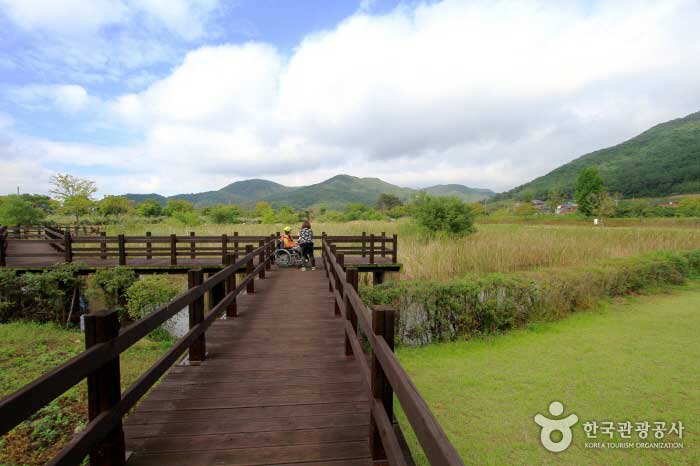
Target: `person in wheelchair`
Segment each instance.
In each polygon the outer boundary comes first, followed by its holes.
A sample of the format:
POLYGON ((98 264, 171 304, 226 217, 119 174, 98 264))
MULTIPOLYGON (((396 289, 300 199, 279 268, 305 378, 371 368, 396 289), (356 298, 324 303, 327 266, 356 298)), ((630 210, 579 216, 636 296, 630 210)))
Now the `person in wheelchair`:
POLYGON ((291 226, 286 226, 283 231, 280 238, 281 246, 282 248, 287 249, 298 248, 296 241, 292 238, 291 233, 291 226))
POLYGON ((291 227, 286 226, 280 236, 278 249, 275 253, 275 263, 280 266, 287 267, 300 266, 302 262, 302 258, 301 249, 291 235, 291 227))

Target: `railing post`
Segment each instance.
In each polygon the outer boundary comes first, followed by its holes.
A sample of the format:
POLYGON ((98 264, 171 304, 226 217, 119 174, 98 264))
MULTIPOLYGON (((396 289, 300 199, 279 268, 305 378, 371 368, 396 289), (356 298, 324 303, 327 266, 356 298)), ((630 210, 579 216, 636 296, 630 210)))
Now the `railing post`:
POLYGON ((226 258, 228 254, 228 235, 226 234, 222 234, 221 238, 222 256, 222 264, 226 265, 225 264, 226 262, 226 258))
MULTIPOLYGON (((195 259, 196 257, 196 244, 195 242, 191 240, 190 243, 190 259, 195 259)), ((193 238, 195 237, 195 232, 190 232, 190 237, 193 238)))
POLYGON ((266 262, 265 270, 267 271, 271 271, 272 259, 274 255, 274 236, 271 234, 268 240, 268 244, 266 253, 269 258, 266 262))
MULTIPOLYGON (((218 284, 212 287, 209 293, 209 311, 215 308, 224 298, 226 294, 226 284, 224 280, 218 284)), ((210 273, 209 278, 214 275, 214 273, 210 273)))
MULTIPOLYGON (((358 325, 355 310, 348 297, 348 293, 344 293, 344 300, 346 312, 346 320, 349 320, 356 334, 358 325)), ((357 269, 347 269, 346 274, 347 286, 349 286, 356 291, 358 290, 359 278, 359 274, 357 269)), ((353 350, 346 332, 345 339, 345 352, 346 356, 353 355, 353 350)))
MULTIPOLYGON (((259 243, 259 247, 263 248, 259 254, 259 264, 263 264, 265 261, 265 251, 264 247, 265 245, 265 241, 260 239, 259 243)), ((261 267, 261 269, 259 272, 259 278, 264 280, 265 276, 266 267, 261 267)))
POLYGON ((0 267, 5 267, 6 265, 6 230, 0 232, 0 267))
POLYGON ((107 255, 106 232, 101 232, 99 236, 100 236, 100 258, 101 260, 105 260, 107 259, 107 255))
MULTIPOLYGON (((393 405, 393 390, 374 352, 371 361, 371 385, 373 398, 382 402, 385 410, 390 421, 394 422, 393 405)), ((376 306, 372 312, 372 325, 375 335, 383 337, 392 351, 394 350, 394 328, 395 310, 387 306, 376 306)), ((386 454, 382 444, 377 424, 372 415, 370 418, 370 450, 373 461, 386 459, 386 454)))
MULTIPOLYGON (((332 279, 336 281, 335 283, 337 283, 337 278, 335 272, 335 271, 331 263, 331 258, 328 258, 328 263, 330 267, 328 268, 332 269, 332 279)), ((331 244, 330 247, 331 254, 335 260, 336 256, 336 246, 331 244)), ((329 279, 329 292, 333 291, 333 288, 329 279)), ((331 272, 330 269, 329 272, 331 272)))
POLYGON ((398 242, 398 238, 397 234, 393 234, 392 239, 393 246, 392 249, 392 263, 396 264, 397 262, 398 242))
POLYGON ((171 234, 170 237, 170 255, 171 265, 177 265, 177 238, 175 234, 171 234))
POLYGON ((370 264, 374 264, 374 258, 375 250, 374 252, 375 235, 372 233, 371 235, 370 233, 369 250, 370 264))
MULTIPOLYGON (((87 388, 88 394, 88 412, 90 422, 99 415, 115 407, 121 400, 119 355, 88 376, 87 388)), ((90 453, 90 466, 121 466, 125 464, 125 442, 121 419, 104 439, 96 445, 90 453)), ((86 349, 101 343, 107 343, 118 336, 120 327, 117 310, 109 310, 85 315, 85 343, 86 349)))
POLYGON ((366 232, 363 231, 362 234, 362 240, 361 253, 362 257, 366 257, 366 232))
MULTIPOLYGON (((236 271, 234 271, 229 277, 226 281, 226 294, 232 293, 236 288, 236 271)), ((229 306, 228 305, 226 312, 226 317, 237 317, 237 301, 235 297, 229 306)), ((229 266, 235 264, 237 261, 237 254, 227 254, 224 259, 224 265, 229 266)))
MULTIPOLYGON (((149 241, 147 241, 146 244, 146 259, 152 259, 152 243, 149 241)), ((146 237, 149 238, 151 237, 151 232, 149 231, 147 232, 146 233, 146 237)))
MULTIPOLYGON (((202 296, 193 301, 189 306, 189 328, 190 330, 204 320, 204 296, 202 296)), ((206 356, 206 344, 204 332, 189 348, 189 362, 200 362, 204 360, 206 356)), ((199 269, 188 271, 188 287, 191 289, 200 286, 203 282, 203 271, 199 269)))
MULTIPOLYGON (((252 256, 248 261, 246 265, 246 278, 251 278, 247 284, 246 289, 247 294, 254 294, 255 292, 254 279, 253 275, 254 269, 254 262, 252 256)), ((246 256, 253 252, 253 245, 246 245, 246 256)))
POLYGON ((119 234, 118 237, 118 247, 119 257, 118 262, 120 266, 122 266, 126 265, 126 260, 125 241, 125 237, 123 234, 119 234))
POLYGON ((237 231, 233 233, 234 239, 234 253, 237 254, 239 253, 239 243, 237 237, 238 237, 238 233, 237 231))
POLYGON ((64 234, 64 238, 65 258, 65 262, 69 263, 72 262, 72 240, 70 231, 66 230, 64 234))
MULTIPOLYGON (((336 289, 339 293, 344 300, 344 286, 345 284, 341 282, 340 277, 334 273, 334 277, 336 289)), ((341 311, 337 299, 334 299, 334 313, 337 317, 341 315, 341 311)), ((343 267, 344 258, 343 254, 339 253, 335 255, 338 264, 343 267)))
POLYGON ((385 257, 386 255, 386 234, 385 232, 381 232, 381 257, 385 257))

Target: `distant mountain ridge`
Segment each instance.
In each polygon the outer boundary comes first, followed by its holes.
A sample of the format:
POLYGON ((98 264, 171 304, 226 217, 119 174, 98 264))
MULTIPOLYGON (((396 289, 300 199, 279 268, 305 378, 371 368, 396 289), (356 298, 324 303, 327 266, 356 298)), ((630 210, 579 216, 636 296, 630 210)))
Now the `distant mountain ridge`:
POLYGON ((547 174, 505 193, 499 194, 496 198, 508 198, 526 194, 535 198, 544 198, 550 189, 557 188, 569 196, 573 194, 577 177, 582 169, 591 166, 597 167, 604 180, 609 191, 615 193, 621 193, 625 197, 655 197, 700 192, 700 111, 684 117, 659 124, 633 138, 614 146, 589 153, 561 166, 547 174))
POLYGON ((256 202, 265 201, 276 207, 284 205, 299 209, 322 205, 334 209, 341 208, 351 203, 374 205, 381 193, 392 194, 406 201, 414 194, 420 191, 439 196, 449 195, 459 197, 468 202, 475 202, 492 197, 496 194, 488 189, 472 188, 457 184, 432 186, 424 189, 416 189, 397 186, 386 182, 378 178, 361 178, 348 175, 338 175, 319 183, 307 186, 289 187, 268 180, 253 179, 234 182, 218 190, 189 194, 180 194, 167 197, 157 194, 126 194, 126 197, 138 204, 149 198, 164 205, 169 199, 186 200, 200 207, 217 204, 235 204, 248 208, 254 206, 256 202))

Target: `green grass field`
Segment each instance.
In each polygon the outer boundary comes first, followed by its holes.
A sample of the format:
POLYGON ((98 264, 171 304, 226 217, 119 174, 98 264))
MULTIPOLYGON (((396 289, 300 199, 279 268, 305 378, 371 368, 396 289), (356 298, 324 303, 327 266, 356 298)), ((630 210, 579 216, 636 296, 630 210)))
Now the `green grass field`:
MULTIPOLYGON (((504 335, 469 341, 400 349, 399 358, 467 464, 492 465, 700 465, 700 372, 697 367, 700 351, 700 284, 694 284, 664 295, 631 298, 602 306, 600 310, 580 313, 558 322, 536 325, 504 335), (682 450, 616 450, 584 449, 586 437, 582 426, 585 421, 644 422, 665 421, 669 423, 681 420, 685 427, 682 450), (580 419, 573 429, 573 444, 560 454, 546 451, 539 442, 540 427, 532 420, 537 412, 552 417, 546 410, 553 399, 564 403, 564 416, 574 412, 580 419)), ((617 433, 612 440, 600 435, 596 441, 623 442, 617 433)), ((410 428, 403 429, 412 447, 416 446, 410 428)), ((676 435, 667 435, 664 441, 679 441, 676 435)), ((633 432, 631 442, 639 441, 633 432)), ((429 464, 423 457, 418 464, 429 464)), ((405 419, 399 414, 400 422, 405 425, 405 419)))
MULTIPOLYGON (((14 322, 0 325, 0 398, 13 392, 84 350, 84 336, 78 329, 68 329, 52 324, 41 324, 30 322, 14 322)), ((87 423, 87 403, 86 382, 82 382, 55 400, 28 421, 24 422, 4 436, 0 437, 0 466, 30 466, 46 464, 72 436, 76 429, 80 429, 87 423)), ((127 388, 140 376, 171 346, 171 342, 144 339, 125 352, 121 358, 122 389, 127 388)))

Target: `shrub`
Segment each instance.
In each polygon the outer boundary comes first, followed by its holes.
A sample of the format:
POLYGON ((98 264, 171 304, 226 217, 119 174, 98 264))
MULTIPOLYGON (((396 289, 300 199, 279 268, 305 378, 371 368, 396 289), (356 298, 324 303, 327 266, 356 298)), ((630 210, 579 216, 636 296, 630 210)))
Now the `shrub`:
POLYGON ((172 280, 169 276, 161 275, 153 275, 143 277, 131 285, 124 293, 127 300, 127 311, 130 318, 136 320, 143 317, 174 298, 180 291, 179 287, 172 280))
POLYGON ((410 281, 389 282, 375 287, 362 289, 363 298, 370 304, 390 304, 401 310, 397 332, 398 341, 405 344, 423 344, 435 341, 447 341, 484 334, 498 333, 533 321, 559 319, 570 313, 590 307, 603 298, 619 296, 642 291, 646 288, 682 284, 686 278, 700 274, 700 250, 680 253, 658 253, 648 256, 609 260, 594 266, 553 271, 493 274, 480 278, 468 278, 446 282, 410 281))
POLYGON ((467 234, 474 232, 473 221, 474 215, 470 207, 464 202, 458 198, 454 197, 436 197, 428 195, 424 193, 420 193, 417 197, 413 209, 413 214, 419 225, 431 232, 444 232, 456 234, 467 234))
POLYGON ((138 280, 135 272, 131 269, 123 267, 115 267, 113 268, 100 270, 95 273, 91 281, 92 287, 88 290, 92 298, 101 298, 105 306, 111 309, 124 309, 126 305, 126 300, 125 291, 138 280))
POLYGON ((33 225, 38 223, 45 218, 45 212, 41 209, 33 206, 31 202, 18 195, 10 195, 0 199, 0 225, 33 225))
POLYGON ((218 205, 210 208, 208 214, 207 214, 213 223, 222 224, 230 224, 239 223, 242 211, 236 205, 218 205))
POLYGON ((198 226, 202 224, 200 217, 196 213, 192 211, 188 211, 182 212, 183 211, 173 212, 172 217, 182 224, 186 226, 198 226))
POLYGON ((42 322, 50 321, 63 324, 67 319, 67 311, 69 310, 75 288, 81 286, 81 281, 77 274, 77 266, 68 264, 38 273, 28 273, 17 276, 14 271, 6 270, 0 270, 0 322, 6 322, 12 320, 30 320, 42 322))

